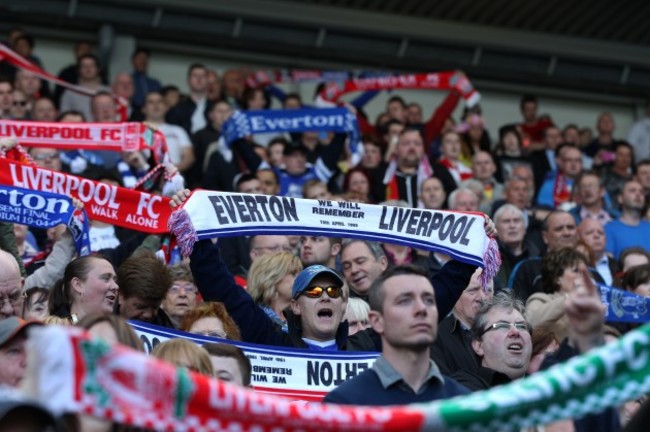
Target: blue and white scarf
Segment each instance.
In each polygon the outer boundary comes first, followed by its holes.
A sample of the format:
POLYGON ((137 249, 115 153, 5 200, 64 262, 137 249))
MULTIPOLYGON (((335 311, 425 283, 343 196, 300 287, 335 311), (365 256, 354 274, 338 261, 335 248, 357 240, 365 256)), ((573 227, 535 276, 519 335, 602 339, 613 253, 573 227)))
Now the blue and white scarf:
POLYGON ((290 132, 327 131, 342 133, 348 133, 351 149, 354 154, 360 139, 359 127, 355 116, 347 108, 304 108, 302 109, 246 111, 235 111, 228 121, 224 123, 222 129, 226 142, 229 143, 249 135, 290 132))
POLYGON ((75 208, 70 197, 63 195, 46 192, 3 185, 0 185, 0 221, 15 223, 37 228, 50 228, 62 224, 67 225, 73 237, 78 254, 82 256, 90 253, 89 224, 86 212, 75 208))
POLYGON ((611 322, 636 323, 645 323, 650 322, 650 297, 641 296, 631 292, 616 288, 603 285, 599 285, 602 303, 607 306, 606 315, 606 321, 611 322))

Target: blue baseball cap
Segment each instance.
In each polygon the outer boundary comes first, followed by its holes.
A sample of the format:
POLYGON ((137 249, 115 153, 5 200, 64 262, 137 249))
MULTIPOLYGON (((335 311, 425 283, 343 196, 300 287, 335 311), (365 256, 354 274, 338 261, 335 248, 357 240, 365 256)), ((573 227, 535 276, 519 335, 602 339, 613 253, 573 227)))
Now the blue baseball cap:
POLYGON ((335 271, 323 265, 313 265, 304 269, 297 275, 292 288, 292 298, 295 299, 304 291, 315 277, 322 274, 331 275, 339 286, 343 286, 344 282, 340 275, 335 271))

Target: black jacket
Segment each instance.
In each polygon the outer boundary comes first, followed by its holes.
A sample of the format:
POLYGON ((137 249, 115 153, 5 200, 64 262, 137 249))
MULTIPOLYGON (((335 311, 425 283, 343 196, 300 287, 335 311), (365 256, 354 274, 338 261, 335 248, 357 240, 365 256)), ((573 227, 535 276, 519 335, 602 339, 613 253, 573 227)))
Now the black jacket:
POLYGON ((475 353, 471 345, 472 337, 471 331, 467 329, 463 329, 459 320, 452 314, 441 320, 438 330, 438 335, 436 340, 432 346, 430 353, 432 358, 438 366, 442 374, 452 376, 456 371, 463 370, 473 373, 478 370, 479 364, 475 353))

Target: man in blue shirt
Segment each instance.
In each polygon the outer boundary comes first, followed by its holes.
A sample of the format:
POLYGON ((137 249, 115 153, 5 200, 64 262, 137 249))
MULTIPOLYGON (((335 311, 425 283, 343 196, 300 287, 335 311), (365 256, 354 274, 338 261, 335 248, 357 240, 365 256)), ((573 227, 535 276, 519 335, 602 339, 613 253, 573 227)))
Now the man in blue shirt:
POLYGON ((625 183, 621 192, 618 197, 618 201, 621 207, 621 216, 617 219, 608 223, 605 227, 606 240, 606 251, 612 253, 614 258, 618 258, 621 252, 625 249, 632 246, 640 246, 650 251, 650 223, 642 219, 646 202, 643 187, 637 180, 630 180, 625 183))

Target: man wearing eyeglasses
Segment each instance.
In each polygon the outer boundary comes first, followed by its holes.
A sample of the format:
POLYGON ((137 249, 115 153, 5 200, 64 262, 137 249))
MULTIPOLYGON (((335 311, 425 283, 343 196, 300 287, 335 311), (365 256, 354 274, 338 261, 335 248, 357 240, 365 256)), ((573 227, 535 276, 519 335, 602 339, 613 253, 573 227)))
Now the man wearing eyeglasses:
POLYGON ((480 360, 480 367, 476 370, 462 369, 451 375, 471 390, 484 390, 523 377, 526 373, 530 362, 532 351, 531 328, 524 317, 525 308, 522 302, 506 292, 500 292, 492 298, 484 300, 474 320, 472 331, 474 338, 472 342, 472 347, 480 360))
POLYGON ((257 235, 250 238, 250 254, 251 262, 253 262, 260 257, 267 254, 271 254, 283 252, 293 252, 287 236, 283 235, 257 235))

